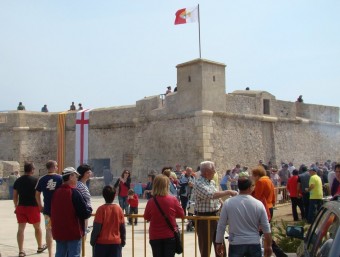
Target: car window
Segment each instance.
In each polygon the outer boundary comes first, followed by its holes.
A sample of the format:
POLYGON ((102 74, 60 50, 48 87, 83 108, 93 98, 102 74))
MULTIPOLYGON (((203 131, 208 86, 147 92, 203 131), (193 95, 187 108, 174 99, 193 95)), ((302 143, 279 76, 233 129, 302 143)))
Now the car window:
POLYGON ((327 211, 327 209, 326 208, 322 208, 315 219, 315 220, 312 224, 307 235, 306 247, 309 254, 311 254, 315 251, 312 250, 316 247, 314 247, 317 241, 317 238, 321 228, 321 226, 326 218, 327 215, 325 215, 327 211))
POLYGON ((338 217, 334 213, 330 212, 324 212, 319 221, 315 226, 312 232, 310 243, 308 246, 308 251, 311 256, 328 257, 328 254, 331 247, 340 223, 338 217))
POLYGON ((331 249, 332 244, 337 232, 337 230, 339 226, 339 219, 334 213, 330 213, 329 217, 325 221, 323 229, 321 234, 320 235, 320 242, 317 246, 316 250, 317 254, 317 256, 322 257, 328 257, 329 250, 331 249))

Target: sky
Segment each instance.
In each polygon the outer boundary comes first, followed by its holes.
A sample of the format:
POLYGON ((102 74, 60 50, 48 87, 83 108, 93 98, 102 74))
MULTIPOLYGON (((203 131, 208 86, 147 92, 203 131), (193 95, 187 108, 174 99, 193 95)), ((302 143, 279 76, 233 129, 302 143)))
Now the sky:
POLYGON ((40 111, 42 106, 46 103, 50 112, 60 112, 68 109, 72 101, 83 104, 84 108, 96 108, 131 105, 146 97, 165 93, 167 86, 175 87, 177 80, 176 65, 199 58, 198 22, 174 26, 175 13, 179 9, 199 5, 200 10, 201 58, 226 64, 226 93, 246 89, 266 91, 274 95, 276 99, 295 102, 298 96, 302 94, 305 103, 335 106, 340 106, 340 0, 286 0, 282 1, 254 0, 204 0, 198 1, 172 0, 134 0, 114 1, 72 0, 44 1, 0 0, 0 111, 15 110, 20 100, 29 111, 40 111))

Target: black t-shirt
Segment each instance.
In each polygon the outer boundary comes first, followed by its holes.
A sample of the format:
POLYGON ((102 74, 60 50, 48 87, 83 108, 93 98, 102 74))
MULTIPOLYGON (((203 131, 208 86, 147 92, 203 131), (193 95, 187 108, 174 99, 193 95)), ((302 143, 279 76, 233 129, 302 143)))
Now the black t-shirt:
POLYGON ((37 206, 37 203, 35 197, 35 187, 37 183, 38 179, 30 175, 23 175, 16 180, 13 186, 13 189, 17 190, 19 199, 19 201, 18 205, 23 206, 37 206))

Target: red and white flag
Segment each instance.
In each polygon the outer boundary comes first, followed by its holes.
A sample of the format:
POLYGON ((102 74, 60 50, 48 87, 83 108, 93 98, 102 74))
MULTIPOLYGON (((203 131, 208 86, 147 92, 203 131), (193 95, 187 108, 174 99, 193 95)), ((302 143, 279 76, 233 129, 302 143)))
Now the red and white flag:
POLYGON ((186 8, 184 8, 177 11, 175 15, 176 15, 175 21, 174 24, 176 25, 189 23, 198 21, 198 15, 199 17, 198 10, 198 6, 194 6, 196 7, 186 8))
POLYGON ((75 163, 76 167, 83 164, 88 162, 88 142, 89 120, 89 115, 90 109, 85 109, 87 110, 82 110, 76 113, 76 134, 75 155, 75 163))

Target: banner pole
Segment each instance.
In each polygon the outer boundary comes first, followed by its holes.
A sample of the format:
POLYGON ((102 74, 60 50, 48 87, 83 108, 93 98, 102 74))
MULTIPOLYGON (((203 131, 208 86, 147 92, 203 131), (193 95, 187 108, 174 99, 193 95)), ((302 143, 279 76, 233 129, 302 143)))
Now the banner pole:
POLYGON ((198 6, 198 23, 199 37, 199 57, 201 60, 201 44, 200 29, 200 16, 199 3, 198 6))

